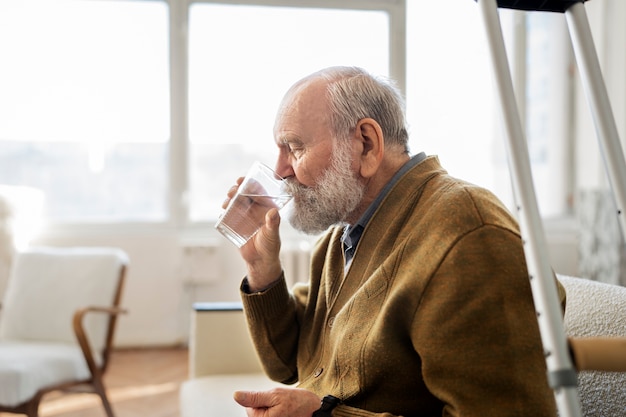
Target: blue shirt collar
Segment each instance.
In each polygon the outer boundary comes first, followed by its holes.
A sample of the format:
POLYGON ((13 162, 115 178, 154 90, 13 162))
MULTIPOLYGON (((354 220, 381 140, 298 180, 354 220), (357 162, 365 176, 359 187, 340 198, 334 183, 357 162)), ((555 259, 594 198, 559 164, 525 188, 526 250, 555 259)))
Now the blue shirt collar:
POLYGON ((372 217, 374 213, 391 189, 399 180, 407 172, 426 158, 426 154, 422 152, 413 157, 408 161, 398 170, 387 184, 383 188, 376 198, 370 205, 358 221, 353 225, 346 225, 341 239, 344 249, 346 263, 349 263, 354 255, 357 246, 365 227, 372 217))

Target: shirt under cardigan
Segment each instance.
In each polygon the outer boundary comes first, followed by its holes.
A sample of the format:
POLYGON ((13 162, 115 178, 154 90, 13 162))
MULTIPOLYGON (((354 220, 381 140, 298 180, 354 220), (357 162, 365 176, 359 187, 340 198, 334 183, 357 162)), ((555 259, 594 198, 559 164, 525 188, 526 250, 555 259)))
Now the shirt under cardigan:
POLYGON ((290 293, 284 279, 262 293, 241 294, 250 331, 266 373, 271 379, 310 390, 321 397, 330 393, 343 401, 333 412, 333 416, 388 416, 539 417, 556 415, 553 392, 547 385, 546 368, 518 225, 506 208, 489 191, 451 177, 441 167, 436 157, 428 157, 410 170, 393 186, 363 230, 350 268, 345 277, 341 227, 332 227, 319 241, 313 251, 309 284, 297 284, 290 293))

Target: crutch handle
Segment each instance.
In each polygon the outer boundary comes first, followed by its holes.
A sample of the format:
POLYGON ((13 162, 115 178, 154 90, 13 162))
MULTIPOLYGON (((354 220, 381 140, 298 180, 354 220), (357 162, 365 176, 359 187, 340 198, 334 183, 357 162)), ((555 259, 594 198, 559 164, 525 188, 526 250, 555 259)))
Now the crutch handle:
POLYGON ((621 372, 626 372, 626 338, 618 337, 586 337, 584 338, 568 338, 568 342, 573 361, 577 371, 592 370, 598 371, 621 372))
POLYGON ((587 0, 497 0, 497 4, 499 8, 505 8, 523 10, 532 11, 555 12, 563 13, 573 4, 586 1, 587 0))

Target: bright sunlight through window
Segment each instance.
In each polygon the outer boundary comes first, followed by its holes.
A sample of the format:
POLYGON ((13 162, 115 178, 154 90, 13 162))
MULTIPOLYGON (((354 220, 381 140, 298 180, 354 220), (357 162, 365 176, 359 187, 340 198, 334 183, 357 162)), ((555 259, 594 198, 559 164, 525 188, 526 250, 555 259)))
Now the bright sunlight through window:
POLYGON ((297 8, 207 4, 194 4, 190 10, 190 159, 191 220, 210 220, 216 218, 227 190, 236 178, 244 174, 253 160, 258 159, 272 166, 275 159, 275 148, 272 133, 275 114, 282 96, 293 82, 310 73, 328 66, 339 65, 361 66, 376 74, 389 75, 389 24, 387 12, 377 11, 297 8))
POLYGON ((0 183, 33 186, 44 191, 47 217, 60 221, 96 221, 165 220, 167 213, 167 144, 169 137, 168 21, 166 3, 147 1, 135 2, 107 1, 21 0, 0 2, 0 154, 0 183))

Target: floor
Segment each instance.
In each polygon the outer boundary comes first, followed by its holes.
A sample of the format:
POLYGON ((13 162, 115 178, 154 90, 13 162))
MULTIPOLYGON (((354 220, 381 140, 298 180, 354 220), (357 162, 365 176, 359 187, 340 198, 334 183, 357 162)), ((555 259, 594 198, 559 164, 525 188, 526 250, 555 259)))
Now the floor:
MULTIPOLYGON (((188 353, 186 348, 165 348, 161 349, 129 349, 117 350, 112 353, 109 366, 104 381, 116 417, 179 417, 178 394, 180 383, 186 379, 188 374, 188 353)), ((40 405, 40 417, 107 417, 98 396, 91 394, 71 394, 49 393, 40 405)), ((17 416, 13 414, 0 413, 0 417, 17 416)))

